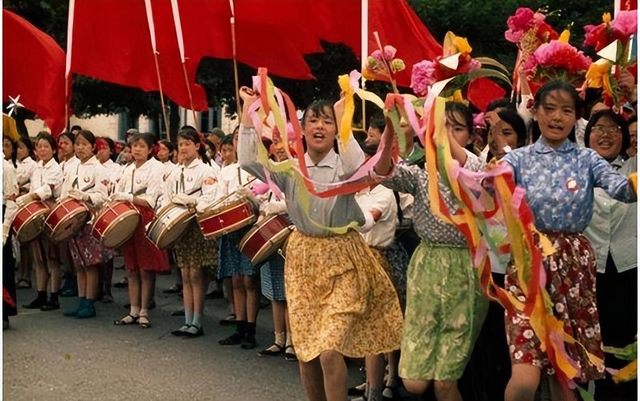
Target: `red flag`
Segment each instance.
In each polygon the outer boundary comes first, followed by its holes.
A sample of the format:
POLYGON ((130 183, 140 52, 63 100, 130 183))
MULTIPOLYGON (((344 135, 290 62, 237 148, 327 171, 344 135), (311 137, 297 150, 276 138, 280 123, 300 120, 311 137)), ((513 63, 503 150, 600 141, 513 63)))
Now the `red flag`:
POLYGON ((502 98, 507 94, 505 90, 492 80, 488 78, 481 78, 470 81, 467 92, 467 97, 470 102, 483 112, 485 112, 490 102, 496 99, 502 98))
POLYGON ((9 101, 9 96, 15 98, 20 95, 19 101, 28 109, 32 111, 45 122, 55 137, 65 129, 65 54, 55 40, 19 16, 7 10, 3 10, 3 101, 9 101))

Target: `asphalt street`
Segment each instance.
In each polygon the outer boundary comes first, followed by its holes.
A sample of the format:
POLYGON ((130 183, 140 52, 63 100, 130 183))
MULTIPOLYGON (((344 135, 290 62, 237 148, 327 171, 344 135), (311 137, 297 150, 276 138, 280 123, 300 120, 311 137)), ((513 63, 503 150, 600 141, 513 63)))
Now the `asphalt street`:
MULTIPOLYGON (((257 331, 258 347, 254 350, 242 350, 239 346, 225 347, 218 345, 217 341, 231 334, 235 328, 219 326, 218 321, 227 315, 226 300, 206 300, 203 324, 205 335, 195 339, 184 339, 171 336, 170 332, 181 326, 184 318, 170 316, 171 312, 181 309, 181 298, 176 294, 165 294, 161 291, 173 285, 175 276, 158 276, 156 295, 157 309, 150 311, 151 329, 142 329, 138 326, 115 326, 112 321, 124 317, 128 311, 122 307, 128 302, 126 289, 113 289, 115 302, 108 304, 97 303, 97 318, 80 320, 63 316, 62 312, 75 306, 77 298, 61 298, 61 310, 48 312, 20 308, 18 316, 11 317, 11 328, 3 332, 3 399, 12 401, 33 400, 263 400, 305 400, 305 393, 299 379, 297 363, 285 361, 283 357, 258 357, 257 352, 273 342, 271 311, 268 307, 260 312, 257 331)), ((349 364, 349 386, 359 384, 363 378, 355 364, 349 364)), ((26 304, 35 298, 36 290, 18 290, 18 305, 26 304)), ((123 270, 116 270, 113 283, 125 275, 123 270)))

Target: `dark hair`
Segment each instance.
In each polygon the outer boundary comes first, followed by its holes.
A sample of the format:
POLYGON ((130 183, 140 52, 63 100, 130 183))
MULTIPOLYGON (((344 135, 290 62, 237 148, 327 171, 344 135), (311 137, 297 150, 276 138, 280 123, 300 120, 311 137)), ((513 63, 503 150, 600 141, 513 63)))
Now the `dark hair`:
POLYGON ((78 125, 73 125, 75 126, 72 126, 70 131, 72 132, 73 131, 81 131, 82 129, 82 127, 78 125))
POLYGON ((132 136, 131 140, 128 144, 130 147, 138 141, 141 140, 146 144, 151 151, 147 159, 150 159, 155 153, 154 146, 156 142, 156 136, 150 133, 137 133, 132 136))
POLYGON ((67 137, 67 140, 68 138, 73 145, 75 139, 74 135, 70 132, 68 131, 64 131, 57 137, 57 141, 58 141, 63 137, 67 137))
MULTIPOLYGON (((458 102, 447 102, 445 106, 445 112, 447 117, 454 121, 457 121, 455 114, 456 112, 461 114, 463 116, 464 122, 468 130, 470 140, 473 136, 474 131, 473 116, 471 110, 467 106, 462 103, 458 102)), ((464 147, 468 150, 473 153, 474 151, 473 147, 473 143, 469 143, 464 147)))
POLYGON ((211 130, 210 135, 214 135, 220 139, 222 140, 225 136, 226 135, 222 129, 216 127, 211 130))
POLYGON ((38 141, 43 140, 47 141, 51 147, 52 151, 53 150, 54 157, 58 162, 57 155, 57 143, 56 141, 50 133, 46 131, 41 131, 36 137, 34 141, 34 142, 37 146, 38 141))
MULTIPOLYGON (((537 109, 545 100, 550 93, 556 91, 564 91, 570 94, 574 102, 575 116, 576 120, 580 118, 582 114, 582 105, 578 93, 575 88, 571 83, 562 81, 550 81, 541 87, 537 92, 534 98, 534 109, 537 109)), ((534 120, 531 125, 533 142, 537 141, 541 134, 541 133, 538 123, 534 120)), ((576 142, 575 131, 575 126, 568 135, 568 139, 573 142, 576 142)))
MULTIPOLYGON (((500 119, 512 126, 517 136, 517 148, 525 146, 527 138, 527 129, 525 124, 523 120, 517 112, 512 110, 510 109, 504 109, 497 112, 500 119)), ((490 150, 487 155, 487 161, 489 161, 494 157, 490 150)))
POLYGON ((204 139, 204 144, 210 148, 215 152, 217 149, 213 142, 207 139, 204 139))
POLYGON ((487 112, 493 111, 499 108, 504 109, 515 112, 517 112, 517 110, 516 105, 512 102, 510 98, 498 98, 500 99, 495 99, 489 103, 486 109, 486 113, 487 112))
POLYGON ((337 125, 337 119, 333 107, 333 103, 327 100, 322 100, 317 100, 313 102, 309 105, 307 107, 304 111, 302 119, 302 126, 304 127, 307 117, 308 113, 311 112, 315 115, 320 116, 326 116, 331 117, 337 125), (330 111, 328 115, 325 110, 327 107, 330 111))
POLYGON ((622 135, 622 143, 620 155, 626 157, 626 151, 630 145, 630 135, 627 122, 621 115, 617 114, 608 108, 607 110, 598 111, 590 118, 585 128, 585 132, 584 137, 585 147, 590 148, 590 137, 593 127, 603 118, 610 118, 614 123, 620 127, 622 135))
POLYGON ((82 137, 90 143, 93 148, 94 146, 94 154, 95 152, 96 138, 94 134, 90 131, 85 129, 79 131, 74 140, 74 145, 80 135, 82 137))
POLYGON ((626 121, 628 126, 629 126, 633 123, 637 123, 637 115, 633 114, 626 121))
POLYGON ((196 130, 196 129, 190 126, 183 126, 179 131, 176 138, 181 138, 185 140, 188 140, 192 142, 197 145, 200 145, 198 149, 198 153, 200 157, 205 164, 209 164, 210 160, 206 154, 206 150, 202 141, 200 135, 196 130))
POLYGON ((360 145, 363 151, 366 155, 371 156, 375 155, 378 149, 379 144, 367 144, 361 143, 360 145))
POLYGON ((229 145, 233 146, 233 139, 234 135, 232 134, 228 134, 230 135, 226 135, 222 140, 220 146, 221 147, 225 145, 229 145))
POLYGON ((109 147, 111 153, 109 157, 114 162, 117 157, 116 150, 114 141, 111 138, 107 137, 102 137, 98 138, 101 139, 105 141, 109 147))
POLYGON ((17 144, 11 137, 7 135, 3 135, 3 141, 7 140, 11 143, 12 147, 11 157, 10 158, 12 163, 14 167, 18 167, 16 162, 17 158, 17 144))
POLYGON ((171 153, 175 152, 175 147, 173 143, 167 140, 160 140, 158 143, 166 147, 169 151, 171 153))
MULTIPOLYGON (((21 134, 18 141, 21 142, 27 147, 28 151, 28 155, 33 159, 35 159, 35 152, 34 145, 29 136, 24 134, 21 134)), ((46 132, 48 131, 44 131, 42 132, 46 132)))
POLYGON ((376 114, 371 117, 369 121, 369 128, 371 128, 378 129, 381 133, 385 130, 386 122, 383 115, 379 114, 376 114))

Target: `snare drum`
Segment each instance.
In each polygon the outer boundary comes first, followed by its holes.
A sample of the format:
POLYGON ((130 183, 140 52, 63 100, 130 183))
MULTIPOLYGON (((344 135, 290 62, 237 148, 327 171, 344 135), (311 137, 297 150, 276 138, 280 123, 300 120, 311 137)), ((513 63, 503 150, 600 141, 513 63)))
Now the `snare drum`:
POLYGON ((92 234, 104 247, 113 249, 119 247, 123 244, 132 236, 141 220, 140 212, 131 203, 124 201, 116 201, 108 204, 103 208, 97 216, 92 226, 92 234))
POLYGON ((49 208, 43 201, 34 200, 25 205, 18 211, 13 220, 12 227, 14 233, 19 242, 28 242, 34 239, 43 231, 46 216, 49 214, 49 208))
POLYGON ((267 259, 282 246, 294 228, 287 215, 282 214, 280 215, 274 215, 267 217, 254 226, 251 230, 246 233, 239 243, 239 248, 246 257, 250 259, 252 264, 256 265, 267 259))
POLYGON ((206 211, 198 217, 198 222, 206 239, 216 238, 235 231, 252 224, 257 221, 257 217, 254 208, 250 202, 246 200, 238 200, 225 204, 212 210, 206 211))
POLYGON ((171 203, 160 210, 155 219, 151 222, 147 228, 147 237, 160 249, 165 249, 171 246, 183 235, 191 220, 195 215, 194 211, 185 206, 171 203))
POLYGON ((79 232, 88 220, 90 216, 89 210, 84 204, 77 200, 72 198, 67 198, 58 202, 56 206, 50 212, 45 221, 44 231, 49 237, 52 242, 56 244, 63 242, 69 239, 79 232))

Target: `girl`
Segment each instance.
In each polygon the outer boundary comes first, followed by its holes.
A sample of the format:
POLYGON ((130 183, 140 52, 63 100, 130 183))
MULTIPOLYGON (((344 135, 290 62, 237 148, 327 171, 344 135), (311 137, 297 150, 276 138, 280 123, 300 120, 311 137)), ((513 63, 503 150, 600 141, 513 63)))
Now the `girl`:
MULTIPOLYGON (((3 291, 6 291, 11 299, 11 302, 3 297, 3 330, 9 329, 9 316, 15 316, 17 313, 16 301, 17 303, 15 280, 15 258, 13 253, 11 237, 11 223, 18 208, 15 202, 16 197, 19 193, 16 175, 15 168, 8 158, 3 159, 3 205, 2 210, 4 218, 2 229, 3 239, 3 256, 2 260, 3 264, 2 268, 3 280, 3 291)), ((2 142, 7 141, 8 137, 4 137, 2 142)), ((9 140, 10 144, 13 141, 9 140)))
MULTIPOLYGON (((19 198, 19 206, 23 206, 33 200, 44 201, 49 207, 53 207, 56 200, 59 196, 63 178, 62 170, 54 157, 56 153, 56 140, 47 132, 41 132, 36 138, 35 142, 39 161, 31 177, 29 193, 19 198)), ((58 247, 50 242, 46 236, 41 235, 28 244, 36 267, 36 274, 38 294, 36 299, 24 307, 30 309, 38 308, 44 311, 56 310, 60 308, 58 295, 61 279, 58 247), (51 276, 51 296, 47 303, 47 288, 49 280, 51 276)))
MULTIPOLYGON (((35 156, 34 151, 33 144, 27 135, 21 135, 16 144, 16 174, 18 182, 20 194, 25 194, 29 192, 31 176, 37 165, 34 160, 35 156)), ((32 256, 28 244, 20 244, 20 263, 19 280, 17 288, 31 288, 32 256)))
POLYGON ((16 142, 7 136, 3 138, 3 151, 4 159, 10 161, 12 165, 16 168, 17 166, 16 162, 17 158, 17 146, 16 142))
MULTIPOLYGON (((171 202, 190 207, 196 207, 196 211, 202 211, 204 207, 215 200, 216 196, 218 176, 216 171, 208 163, 204 147, 197 131, 191 127, 183 127, 178 133, 178 149, 181 160, 181 165, 175 168, 165 183, 161 207, 171 202)), ((216 243, 205 239, 195 219, 186 230, 186 234, 174 245, 178 265, 182 272, 183 288, 183 300, 185 312, 185 324, 177 330, 173 331, 171 335, 189 337, 197 337, 204 334, 201 321, 204 304, 205 287, 203 266, 215 264, 216 256, 216 243)))
POLYGON ((162 164, 151 156, 154 144, 153 134, 145 133, 134 134, 131 144, 134 162, 127 166, 118 185, 117 191, 110 197, 114 200, 127 201, 133 204, 138 209, 142 218, 134 234, 121 248, 125 261, 125 265, 128 271, 128 284, 130 304, 130 311, 127 316, 113 323, 117 325, 127 325, 137 323, 143 328, 152 327, 148 318, 148 307, 153 288, 155 272, 168 270, 169 266, 166 252, 158 249, 146 236, 145 226, 153 220, 156 201, 162 190, 162 164))
MULTIPOLYGON (((614 199, 625 202, 636 201, 636 196, 627 178, 615 172, 609 164, 592 149, 580 149, 568 139, 580 114, 578 93, 571 84, 564 82, 551 82, 544 85, 535 95, 533 111, 534 119, 541 136, 534 144, 512 151, 502 159, 513 169, 515 183, 526 190, 525 198, 533 213, 536 228, 545 234, 554 245, 556 252, 543 260, 547 281, 546 288, 550 295, 555 317, 564 322, 564 331, 582 344, 585 348, 566 343, 566 349, 570 357, 578 362, 579 374, 577 381, 583 383, 604 377, 604 371, 592 364, 585 351, 604 359, 595 294, 596 259, 591 245, 582 233, 588 225, 593 214, 594 188, 601 187, 614 199)), ((505 321, 512 362, 512 376, 505 393, 505 400, 533 400, 541 375, 553 376, 555 372, 540 348, 540 342, 533 332, 528 319, 524 314, 505 315, 505 321)), ((508 265, 505 286, 516 298, 523 295, 517 285, 517 271, 513 265, 508 265)), ((554 400, 575 400, 574 393, 564 393, 556 380, 552 380, 550 389, 554 400)))
MULTIPOLYGON (((218 278, 223 279, 228 289, 230 281, 232 288, 232 300, 237 324, 235 333, 230 336, 219 341, 220 345, 240 345, 245 349, 252 349, 256 346, 255 333, 255 323, 257 318, 260 296, 257 282, 254 276, 254 269, 249 259, 237 247, 246 230, 241 230, 222 236, 219 242, 218 278)), ((223 159, 223 167, 220 173, 219 196, 225 196, 238 190, 249 182, 250 178, 249 174, 242 170, 237 162, 236 149, 234 145, 233 136, 229 135, 221 142, 221 152, 223 159)), ((241 195, 253 196, 248 190, 241 195)), ((238 191, 239 196, 242 191, 238 191)))
MULTIPOLYGON (((108 194, 112 194, 122 175, 123 167, 115 162, 116 157, 115 143, 108 137, 97 138, 96 145, 97 152, 96 157, 101 164, 107 169, 110 181, 108 194)), ((114 267, 113 252, 105 249, 103 255, 104 263, 104 267, 99 270, 100 276, 101 301, 105 303, 113 302, 113 297, 111 293, 111 285, 114 267)))
MULTIPOLYGON (((61 198, 71 197, 80 201, 88 207, 91 212, 96 212, 103 204, 107 198, 110 181, 107 171, 94 155, 96 148, 96 139, 93 133, 87 130, 80 130, 75 138, 74 145, 74 151, 79 160, 76 172, 65 176, 61 192, 61 198)), ((91 225, 85 225, 82 230, 71 239, 69 243, 70 254, 77 273, 77 278, 79 301, 76 309, 65 312, 65 316, 80 318, 86 318, 95 317, 96 313, 94 304, 99 294, 99 269, 103 262, 103 249, 98 241, 91 233, 91 225)))
MULTIPOLYGON (((74 143, 75 137, 71 132, 65 131, 58 138, 57 155, 62 172, 64 177, 70 174, 75 175, 80 161, 75 155, 74 148, 74 143)), ((60 297, 77 296, 77 279, 70 259, 68 243, 61 243, 58 247, 59 252, 64 271, 63 273, 64 283, 60 289, 60 297)))
MULTIPOLYGON (((411 258, 407 273, 407 289, 405 319, 399 373, 408 391, 421 394, 433 383, 437 400, 462 400, 457 384, 465 369, 486 314, 488 303, 481 292, 465 238, 455 227, 442 221, 431 212, 428 188, 430 178, 425 170, 414 167, 393 166, 391 156, 393 135, 389 131, 386 136, 387 142, 381 158, 374 168, 376 174, 387 174, 381 184, 391 189, 414 195, 414 228, 422 241, 411 258)), ((458 148, 467 155, 471 153, 462 149, 468 142, 474 126, 470 110, 463 104, 448 102, 445 109, 446 121, 445 125, 451 142, 458 144, 458 148)), ((455 212, 456 202, 444 185, 440 185, 440 191, 450 212, 455 212)), ((389 122, 386 129, 391 130, 389 122)))
MULTIPOLYGON (((366 221, 352 194, 323 198, 311 195, 307 198, 309 214, 297 195, 306 189, 298 178, 287 173, 273 173, 273 182, 284 192, 289 216, 298 230, 289 236, 285 266, 285 282, 293 340, 300 366, 301 376, 310 400, 345 400, 347 396, 347 369, 344 356, 359 357, 392 351, 399 348, 402 320, 402 316, 397 296, 387 275, 371 253, 361 235, 353 230, 338 234, 330 228, 344 227, 354 222, 361 227, 366 221)), ((318 100, 307 107, 303 116, 303 130, 307 145, 307 152, 299 157, 305 157, 311 179, 318 183, 337 182, 351 176, 364 161, 364 155, 354 137, 350 135, 348 148, 338 143, 340 155, 333 150, 337 131, 336 117, 332 103, 318 100)), ((243 87, 240 92, 244 103, 239 140, 238 156, 242 167, 265 182, 264 168, 257 160, 259 138, 253 127, 247 107, 258 99, 250 88, 243 87)), ((343 101, 335 105, 341 109, 343 101)))

